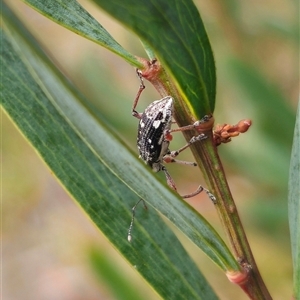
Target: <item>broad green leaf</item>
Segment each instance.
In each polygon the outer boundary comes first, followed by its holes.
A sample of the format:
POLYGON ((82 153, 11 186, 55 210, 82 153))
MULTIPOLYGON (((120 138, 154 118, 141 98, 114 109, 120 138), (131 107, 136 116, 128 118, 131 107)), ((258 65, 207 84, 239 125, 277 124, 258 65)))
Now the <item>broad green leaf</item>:
POLYGON ((114 0, 109 1, 103 0, 92 0, 103 9, 134 31, 141 39, 146 41, 155 51, 157 55, 175 78, 193 113, 200 119, 204 114, 213 113, 215 103, 216 83, 214 59, 208 38, 204 26, 197 8, 191 0, 124 0, 126 1, 114 0))
POLYGON ((142 65, 135 56, 125 50, 120 44, 116 42, 110 34, 75 0, 49 0, 45 1, 35 0, 23 0, 23 1, 42 14, 55 22, 84 37, 94 42, 95 42, 113 52, 123 58, 131 64, 137 67, 142 67, 142 65))
POLYGON ((294 138, 291 158, 289 180, 289 222, 291 238, 291 244, 293 261, 294 273, 294 299, 300 299, 300 107, 299 102, 297 116, 294 133, 294 138))

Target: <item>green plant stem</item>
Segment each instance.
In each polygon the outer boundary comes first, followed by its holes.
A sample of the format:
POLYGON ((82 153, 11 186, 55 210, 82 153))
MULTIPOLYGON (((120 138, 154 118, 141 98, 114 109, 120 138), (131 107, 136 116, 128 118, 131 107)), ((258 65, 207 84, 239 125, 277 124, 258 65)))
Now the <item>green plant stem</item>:
MULTIPOLYGON (((240 286, 248 295, 252 299, 272 299, 263 281, 255 261, 239 216, 238 212, 227 182, 225 173, 212 137, 212 130, 205 132, 205 133, 209 138, 200 143, 195 144, 190 147, 198 164, 209 186, 210 191, 214 194, 217 200, 215 206, 228 237, 235 256, 237 260, 240 264, 244 272, 248 273, 248 279, 240 284, 240 286)), ((184 135, 187 141, 193 136, 193 132, 184 132, 184 135)), ((183 126, 186 122, 182 124, 178 122, 178 126, 183 126)), ((182 115, 181 113, 180 119, 182 119, 182 115)), ((190 117, 184 116, 188 119, 190 117)))
MULTIPOLYGON (((244 271, 248 273, 248 277, 246 281, 241 283, 240 286, 248 295, 252 299, 272 299, 262 279, 254 258, 244 230, 234 201, 229 188, 224 170, 212 138, 212 134, 210 131, 209 138, 202 143, 198 143, 191 148, 196 160, 209 184, 211 192, 214 194, 217 199, 215 206, 231 244, 234 254, 244 271)), ((188 138, 189 140, 191 134, 189 132, 188 138)))
MULTIPOLYGON (((263 281, 253 256, 234 201, 231 194, 223 167, 219 157, 218 152, 213 140, 212 126, 203 132, 209 137, 200 143, 196 143, 191 146, 195 159, 204 175, 210 190, 217 199, 215 205, 222 223, 227 234, 235 256, 241 267, 241 272, 240 274, 241 282, 231 280, 239 285, 249 297, 250 299, 261 300, 272 299, 263 281)), ((153 84, 161 96, 171 95, 175 100, 175 108, 174 117, 179 127, 191 124, 196 121, 190 112, 188 107, 178 91, 172 80, 158 62, 156 68, 152 68, 157 72, 156 76, 148 70, 146 71, 148 80, 153 84), (151 77, 147 74, 151 73, 151 77)), ((195 132, 187 131, 183 133, 187 141, 191 139, 195 132)), ((227 275, 230 280, 231 273, 227 275)))

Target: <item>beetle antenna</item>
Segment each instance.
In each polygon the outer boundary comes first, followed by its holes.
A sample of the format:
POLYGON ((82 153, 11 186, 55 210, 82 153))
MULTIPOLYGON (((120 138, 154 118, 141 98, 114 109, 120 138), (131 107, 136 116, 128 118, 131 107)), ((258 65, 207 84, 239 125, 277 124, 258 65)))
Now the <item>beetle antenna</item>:
POLYGON ((132 240, 132 233, 131 235, 132 231, 135 217, 135 212, 136 208, 141 201, 143 202, 145 210, 146 208, 147 210, 147 207, 144 200, 141 198, 132 208, 132 217, 130 225, 128 230, 128 234, 127 238, 130 243, 132 240))

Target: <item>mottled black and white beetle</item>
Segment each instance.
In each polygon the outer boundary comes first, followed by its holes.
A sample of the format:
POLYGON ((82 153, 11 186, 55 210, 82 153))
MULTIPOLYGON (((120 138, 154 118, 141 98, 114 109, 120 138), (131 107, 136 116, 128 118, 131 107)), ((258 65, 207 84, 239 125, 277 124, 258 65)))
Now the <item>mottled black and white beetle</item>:
MULTIPOLYGON (((136 108, 141 93, 145 87, 143 83, 143 78, 141 73, 137 69, 137 73, 140 79, 140 87, 134 102, 132 110, 132 115, 140 120, 138 126, 137 145, 139 153, 139 157, 156 172, 163 171, 166 177, 168 185, 177 192, 175 184, 172 178, 163 163, 169 163, 174 162, 193 166, 197 165, 194 163, 177 160, 174 158, 181 152, 187 148, 192 144, 207 138, 205 134, 200 134, 191 138, 191 140, 183 147, 176 151, 170 151, 169 148, 170 141, 172 140, 172 132, 191 130, 210 120, 210 116, 206 116, 200 120, 191 125, 181 127, 174 129, 170 129, 173 122, 174 103, 172 96, 167 96, 159 100, 154 101, 147 107, 143 113, 137 113, 136 108)), ((204 191, 205 191, 214 204, 216 202, 216 198, 206 189, 200 185, 193 193, 181 196, 184 198, 190 198, 204 191)), ((135 210, 138 204, 142 201, 146 207, 145 202, 141 198, 132 209, 132 219, 128 231, 128 241, 130 242, 132 238, 131 234, 135 216, 135 210)))
MULTIPOLYGON (((140 119, 138 128, 137 143, 140 158, 156 172, 163 171, 166 176, 168 185, 176 191, 176 187, 172 178, 163 163, 169 163, 174 162, 189 165, 196 166, 196 163, 181 161, 174 159, 177 155, 188 147, 194 142, 202 140, 206 138, 205 134, 201 134, 192 138, 185 146, 176 151, 170 151, 169 148, 170 141, 172 140, 172 132, 176 131, 191 130, 200 123, 198 122, 190 126, 183 127, 172 130, 171 127, 174 107, 173 98, 168 96, 152 102, 141 115, 134 110, 132 115, 140 119)), ((204 188, 200 187, 193 193, 182 197, 184 198, 189 198, 201 192, 204 188)))
MULTIPOLYGON (((172 178, 163 163, 169 163, 174 162, 189 165, 196 166, 196 163, 194 163, 177 160, 174 158, 181 152, 187 148, 192 144, 207 138, 205 134, 200 134, 194 137, 183 147, 176 151, 170 151, 169 148, 170 141, 172 140, 172 132, 190 130, 194 129, 201 124, 206 122, 210 119, 209 115, 191 125, 181 127, 174 129, 170 129, 173 122, 174 102, 173 98, 171 96, 167 96, 159 100, 154 101, 147 107, 143 113, 137 113, 136 108, 140 95, 144 87, 142 75, 137 71, 141 84, 132 108, 132 115, 140 120, 138 126, 137 145, 139 153, 139 157, 156 172, 163 171, 167 179, 167 183, 172 189, 177 190, 174 182, 172 178)), ((187 195, 181 196, 184 198, 189 198, 198 194, 204 190, 210 197, 211 193, 200 185, 196 191, 187 195)))
MULTIPOLYGON (((139 153, 139 157, 156 172, 163 171, 166 177, 168 185, 177 192, 176 186, 172 178, 163 163, 170 163, 174 162, 192 166, 196 166, 198 164, 189 162, 177 160, 174 158, 181 152, 197 141, 205 140, 208 137, 204 134, 200 134, 191 138, 191 140, 183 147, 176 151, 170 151, 169 148, 170 141, 172 140, 172 132, 175 132, 195 129, 202 124, 209 121, 212 116, 205 116, 200 120, 191 125, 181 127, 174 129, 170 129, 173 122, 174 102, 173 98, 171 96, 167 96, 159 100, 154 101, 147 107, 143 113, 138 113, 136 110, 137 103, 142 92, 145 88, 142 75, 138 69, 137 72, 138 76, 140 79, 140 86, 132 108, 132 115, 140 120, 138 126, 137 145, 139 153)), ((200 185, 193 193, 181 196, 184 198, 190 198, 204 191, 212 201, 213 203, 217 202, 215 196, 209 192, 210 191, 200 185)), ((146 207, 145 202, 141 198, 132 209, 132 217, 128 232, 128 241, 130 242, 132 238, 131 234, 135 216, 135 210, 138 204, 142 201, 146 207)))

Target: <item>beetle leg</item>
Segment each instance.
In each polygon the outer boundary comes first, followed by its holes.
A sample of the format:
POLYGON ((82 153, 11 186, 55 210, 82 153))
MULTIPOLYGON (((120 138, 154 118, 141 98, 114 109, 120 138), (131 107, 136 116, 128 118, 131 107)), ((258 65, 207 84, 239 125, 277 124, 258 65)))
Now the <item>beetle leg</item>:
POLYGON ((133 109, 132 112, 132 116, 137 117, 135 118, 141 119, 142 117, 142 113, 138 113, 137 111, 133 109))
POLYGON ((164 139, 167 141, 172 141, 173 137, 170 130, 165 130, 164 133, 164 139))
POLYGON ((189 147, 194 143, 198 141, 200 141, 205 139, 208 137, 204 134, 200 134, 197 136, 192 137, 188 143, 186 145, 179 149, 175 151, 172 151, 170 154, 171 157, 175 157, 179 155, 179 153, 180 153, 189 147))
MULTIPOLYGON (((200 185, 199 186, 194 192, 185 195, 181 195, 182 198, 190 198, 195 196, 199 194, 203 191, 205 192, 214 204, 216 203, 216 199, 214 195, 211 193, 205 188, 200 185)), ((173 179, 170 175, 165 166, 162 166, 162 170, 165 174, 167 181, 168 185, 174 190, 177 191, 177 189, 175 183, 173 179)))
POLYGON ((198 165, 194 162, 191 162, 185 161, 174 159, 174 156, 170 155, 166 155, 163 157, 163 161, 166 163, 176 163, 180 164, 193 166, 197 166, 198 165))
POLYGON ((192 144, 198 141, 200 141, 207 138, 207 136, 203 134, 200 134, 200 135, 192 137, 191 139, 186 145, 179 149, 175 151, 172 151, 167 154, 163 157, 163 161, 166 163, 177 163, 187 165, 196 166, 198 165, 194 162, 190 162, 173 159, 176 157, 183 151, 189 147, 192 144))
POLYGON ((143 78, 140 71, 137 68, 136 71, 138 78, 139 76, 140 82, 140 86, 133 104, 132 111, 132 116, 137 117, 135 118, 141 119, 142 114, 137 112, 136 110, 135 110, 141 94, 142 92, 145 88, 145 86, 143 82, 143 78))
POLYGON ((205 192, 213 203, 214 204, 216 204, 216 200, 215 196, 211 193, 210 193, 208 189, 205 188, 200 185, 199 186, 195 192, 182 196, 182 197, 186 199, 186 198, 190 198, 195 196, 199 194, 203 191, 205 192))
POLYGON ((175 183, 173 179, 167 170, 165 166, 163 166, 163 164, 161 169, 164 173, 166 177, 167 183, 173 190, 177 191, 177 189, 175 183))
POLYGON ((195 122, 194 124, 180 127, 174 129, 170 129, 166 131, 166 134, 169 134, 173 132, 177 132, 181 131, 192 130, 200 126, 205 123, 209 122, 209 121, 212 117, 212 115, 205 115, 202 119, 195 122))

